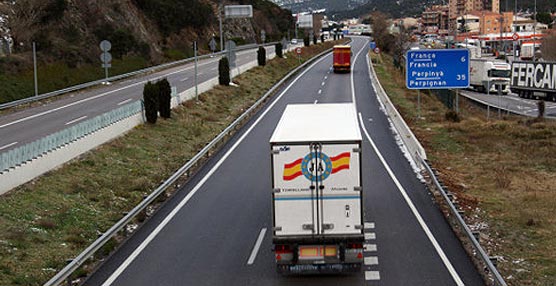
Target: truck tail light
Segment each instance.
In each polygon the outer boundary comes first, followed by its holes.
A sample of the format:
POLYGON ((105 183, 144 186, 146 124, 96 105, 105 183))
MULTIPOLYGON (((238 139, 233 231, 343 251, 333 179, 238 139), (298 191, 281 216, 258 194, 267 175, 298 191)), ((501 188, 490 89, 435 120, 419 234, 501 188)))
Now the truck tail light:
POLYGON ((363 244, 361 243, 348 243, 347 245, 347 249, 361 249, 363 248, 363 244))
POLYGON ((282 255, 287 254, 292 254, 293 252, 293 251, 290 245, 276 245, 275 248, 275 255, 276 261, 278 261, 282 260, 282 255))

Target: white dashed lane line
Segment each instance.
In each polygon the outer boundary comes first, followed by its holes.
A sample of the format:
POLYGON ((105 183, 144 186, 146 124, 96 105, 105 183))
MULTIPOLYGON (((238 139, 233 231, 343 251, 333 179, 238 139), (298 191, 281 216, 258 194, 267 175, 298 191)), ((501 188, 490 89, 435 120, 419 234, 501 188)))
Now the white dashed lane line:
POLYGON ((380 276, 379 271, 365 271, 365 280, 380 280, 380 276))
POLYGON ((127 99, 118 103, 117 105, 120 106, 129 102, 133 99, 132 98, 128 98, 130 99, 127 99))
POLYGON ((322 92, 322 89, 319 89, 318 92, 319 96, 322 92))
POLYGON ((367 265, 378 265, 378 257, 376 256, 368 256, 370 257, 365 257, 364 260, 364 264, 367 265))
POLYGON ((84 119, 88 117, 87 116, 83 116, 78 118, 77 118, 70 121, 66 123, 65 124, 65 125, 69 125, 75 123, 84 119))
POLYGON ((0 150, 2 150, 10 147, 14 145, 18 144, 18 142, 14 142, 10 143, 1 147, 0 146, 0 150))

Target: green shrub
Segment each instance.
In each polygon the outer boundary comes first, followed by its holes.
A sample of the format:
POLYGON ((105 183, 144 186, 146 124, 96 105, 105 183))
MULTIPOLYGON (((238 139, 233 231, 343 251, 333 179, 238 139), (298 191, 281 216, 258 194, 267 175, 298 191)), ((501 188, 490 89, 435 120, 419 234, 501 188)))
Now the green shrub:
POLYGON ((265 66, 266 64, 266 51, 264 47, 260 46, 257 52, 257 57, 258 65, 261 66, 265 66))
POLYGON ((276 44, 275 45, 275 52, 277 56, 277 57, 282 58, 283 56, 283 47, 281 43, 280 42, 276 44))
POLYGON ((158 99, 160 116, 163 118, 170 118, 171 116, 171 88, 170 84, 166 78, 164 78, 156 83, 158 90, 158 99))
POLYGON ((310 46, 310 41, 309 36, 305 36, 304 39, 304 46, 306 47, 310 46))
POLYGON ((445 113, 445 119, 452 122, 460 122, 461 120, 458 113, 456 111, 452 110, 451 110, 445 113))
POLYGON ((219 62, 219 84, 222 85, 228 86, 230 82, 230 73, 229 62, 227 57, 223 57, 219 62))
POLYGON ((313 37, 313 44, 316 45, 317 43, 317 37, 315 34, 313 37))
POLYGON ((159 94, 157 85, 150 82, 150 81, 145 84, 143 92, 143 96, 145 112, 146 119, 148 123, 155 124, 157 120, 158 106, 158 94, 159 94))
POLYGON ((321 43, 324 43, 325 39, 324 38, 324 34, 321 34, 320 39, 321 39, 321 43))

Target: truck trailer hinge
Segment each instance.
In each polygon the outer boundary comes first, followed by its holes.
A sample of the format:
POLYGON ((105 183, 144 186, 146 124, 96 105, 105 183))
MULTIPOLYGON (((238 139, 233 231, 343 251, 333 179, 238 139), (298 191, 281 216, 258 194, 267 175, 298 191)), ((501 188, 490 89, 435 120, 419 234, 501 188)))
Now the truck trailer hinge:
POLYGON ((357 228, 359 230, 364 228, 364 226, 362 225, 356 225, 354 226, 356 230, 357 228))
POLYGON ((279 188, 274 188, 273 191, 275 193, 280 193, 281 189, 279 188))
POLYGON ((280 226, 275 226, 277 227, 273 227, 273 231, 282 231, 282 227, 280 226))
POLYGON ((334 229, 334 224, 332 223, 323 223, 322 226, 323 230, 329 230, 334 229))
POLYGON ((276 155, 280 153, 280 150, 276 149, 275 149, 271 151, 271 154, 276 155))
POLYGON ((358 192, 362 191, 362 187, 360 186, 355 186, 354 189, 354 191, 360 191, 358 192))
POLYGON ((314 224, 303 224, 302 227, 303 230, 314 230, 314 224))
POLYGON ((355 153, 361 153, 361 148, 353 148, 352 152, 353 151, 355 153))

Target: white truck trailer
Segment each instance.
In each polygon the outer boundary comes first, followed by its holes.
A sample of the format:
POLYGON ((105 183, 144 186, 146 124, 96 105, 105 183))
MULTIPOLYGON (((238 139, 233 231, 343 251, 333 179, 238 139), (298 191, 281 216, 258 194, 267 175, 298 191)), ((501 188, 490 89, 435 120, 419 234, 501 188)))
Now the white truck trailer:
POLYGON ((521 61, 514 61, 512 64, 511 90, 522 98, 533 99, 556 101, 556 62, 537 62, 529 61, 525 62, 521 61))
POLYGON ((354 104, 298 104, 287 106, 270 140, 272 171, 273 243, 278 273, 303 273, 348 272, 359 271, 363 262, 363 251, 364 233, 361 170, 361 136, 354 104))
POLYGON ((470 59, 470 86, 481 92, 497 94, 499 91, 504 94, 510 93, 510 85, 511 69, 510 65, 506 63, 483 59, 470 59))

